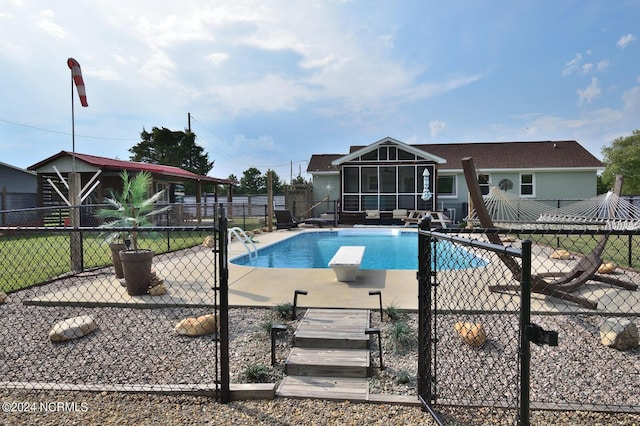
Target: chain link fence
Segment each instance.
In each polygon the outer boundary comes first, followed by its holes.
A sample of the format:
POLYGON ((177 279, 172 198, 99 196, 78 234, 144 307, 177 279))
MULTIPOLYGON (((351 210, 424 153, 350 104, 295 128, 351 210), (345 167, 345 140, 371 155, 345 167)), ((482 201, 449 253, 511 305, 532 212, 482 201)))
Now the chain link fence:
POLYGON ((467 229, 441 230, 437 232, 426 231, 435 242, 424 248, 429 251, 429 263, 420 265, 423 282, 419 296, 427 306, 421 330, 424 381, 419 393, 436 405, 495 407, 505 410, 514 422, 525 423, 519 416, 518 407, 525 403, 533 410, 574 410, 640 413, 640 348, 638 344, 640 305, 640 233, 636 231, 615 231, 467 229), (527 330, 539 344, 531 347, 529 372, 522 370, 522 292, 523 261, 516 255, 506 255, 509 249, 519 254, 524 241, 531 241, 531 264, 530 323, 536 326, 527 330), (524 389, 528 394, 526 400, 520 400, 524 389))
MULTIPOLYGON (((93 226, 73 228, 59 226, 0 227, 0 297, 5 300, 0 305, 0 386, 31 389, 198 392, 229 400, 228 347, 225 343, 227 302, 223 296, 226 289, 226 219, 212 212, 210 224, 195 226, 158 226, 146 228, 138 237, 138 244, 150 254, 151 267, 139 259, 128 260, 120 272, 116 266, 120 250, 126 250, 126 245, 112 250, 105 240, 105 229, 93 226)), ((41 218, 61 216, 61 209, 36 212, 41 218)), ((132 227, 109 230, 127 234, 135 231, 132 227)))

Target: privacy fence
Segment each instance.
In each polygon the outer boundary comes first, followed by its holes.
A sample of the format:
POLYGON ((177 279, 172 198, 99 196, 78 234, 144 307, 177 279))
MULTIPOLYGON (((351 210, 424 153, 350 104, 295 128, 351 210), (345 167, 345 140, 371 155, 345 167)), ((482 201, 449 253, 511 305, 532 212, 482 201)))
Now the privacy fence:
POLYGON ((487 229, 465 230, 430 230, 426 227, 420 231, 419 300, 420 345, 418 374, 419 394, 426 408, 437 417, 438 406, 492 407, 502 410, 514 423, 529 424, 529 410, 575 410, 640 413, 640 348, 638 342, 640 307, 640 233, 636 231, 520 230, 487 229))
MULTIPOLYGON (((124 275, 114 267, 121 245, 113 254, 105 239, 108 231, 91 225, 72 228, 61 226, 44 226, 44 220, 35 227, 0 227, 0 291, 7 296, 0 309, 0 386, 17 388, 132 391, 199 392, 214 396, 225 402, 229 400, 228 320, 226 237, 227 222, 223 211, 213 210, 208 215, 209 223, 196 226, 158 226, 147 228, 138 237, 139 247, 152 251, 152 269, 135 263, 124 265, 124 275), (148 274, 141 294, 129 283, 140 269, 148 274)), ((62 210, 29 212, 30 217, 50 218, 62 215, 62 210)), ((130 228, 109 229, 126 237, 137 230, 130 228)))

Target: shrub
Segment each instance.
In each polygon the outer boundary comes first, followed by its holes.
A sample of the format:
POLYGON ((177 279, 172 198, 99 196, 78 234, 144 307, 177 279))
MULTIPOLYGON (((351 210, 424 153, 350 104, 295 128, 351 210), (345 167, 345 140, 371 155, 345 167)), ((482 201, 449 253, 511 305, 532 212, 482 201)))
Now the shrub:
POLYGON ((269 317, 262 321, 260 325, 260 330, 264 332, 265 334, 270 335, 271 331, 273 325, 279 324, 279 323, 275 318, 269 317))
POLYGON ((396 378, 396 383, 401 384, 409 384, 412 380, 412 376, 410 372, 406 370, 400 370, 397 375, 396 378))
POLYGON ((279 304, 274 307, 274 309, 280 318, 286 319, 290 317, 293 309, 293 307, 292 303, 288 302, 284 302, 279 304))
POLYGON ((271 381, 272 377, 272 372, 270 368, 260 364, 252 363, 244 364, 244 368, 242 374, 242 378, 246 381, 250 383, 266 383, 271 381))
POLYGON ((389 332, 395 350, 397 351, 408 348, 412 345, 415 340, 410 327, 409 324, 403 321, 400 321, 393 324, 390 329, 389 332))
POLYGON ((384 310, 388 318, 392 321, 396 321, 400 318, 401 314, 399 310, 399 307, 394 303, 389 304, 384 310))

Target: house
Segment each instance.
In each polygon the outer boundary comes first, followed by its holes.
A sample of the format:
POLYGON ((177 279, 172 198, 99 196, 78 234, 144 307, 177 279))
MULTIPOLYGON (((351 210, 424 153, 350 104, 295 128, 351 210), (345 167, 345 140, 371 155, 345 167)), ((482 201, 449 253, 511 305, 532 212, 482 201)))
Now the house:
POLYGON ((224 179, 200 175, 172 166, 126 161, 85 154, 68 152, 64 150, 27 168, 37 173, 37 183, 38 205, 44 207, 66 205, 58 190, 68 199, 68 191, 61 181, 61 177, 68 181, 69 173, 75 170, 79 174, 81 179, 80 188, 87 188, 90 193, 83 204, 100 204, 105 196, 109 195, 111 191, 121 191, 121 172, 126 169, 131 175, 143 171, 151 173, 153 180, 153 193, 165 190, 164 197, 160 202, 172 203, 182 195, 182 184, 187 181, 194 182, 196 186, 196 203, 201 203, 201 188, 203 183, 214 183, 216 202, 218 198, 218 185, 231 185, 235 182, 224 179), (94 190, 89 190, 98 182, 94 190), (101 172, 95 178, 97 172, 101 172))
POLYGON ((597 173, 605 168, 603 164, 576 141, 500 142, 426 144, 410 145, 389 137, 365 146, 351 146, 348 154, 312 154, 307 170, 313 179, 313 198, 319 200, 327 196, 340 202, 340 219, 342 223, 359 223, 365 210, 376 210, 389 213, 396 209, 443 211, 454 221, 461 221, 468 213, 468 192, 461 161, 464 157, 472 157, 477 169, 480 186, 486 194, 491 184, 518 196, 546 202, 553 206, 561 200, 583 200, 596 196, 597 173), (426 189, 433 195, 429 198, 422 196, 426 189))
MULTIPOLYGON (((0 210, 16 210, 36 207, 37 178, 35 173, 4 163, 0 162, 0 210)), ((20 214, 16 213, 11 214, 5 213, 0 216, 0 226, 7 225, 12 225, 20 223, 23 219, 20 214)))

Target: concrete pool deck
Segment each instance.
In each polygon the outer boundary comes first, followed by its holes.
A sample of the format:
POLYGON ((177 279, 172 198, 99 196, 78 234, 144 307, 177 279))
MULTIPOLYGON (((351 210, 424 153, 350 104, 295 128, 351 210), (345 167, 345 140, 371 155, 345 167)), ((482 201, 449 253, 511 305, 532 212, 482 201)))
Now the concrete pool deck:
MULTIPOLYGON (((415 270, 359 270, 354 282, 338 282, 333 269, 295 269, 261 268, 236 265, 229 261, 229 305, 233 307, 270 307, 292 301, 296 290, 306 291, 307 295, 299 295, 297 301, 298 307, 366 309, 379 309, 379 299, 377 295, 369 295, 369 291, 381 291, 383 307, 392 305, 402 310, 414 311, 418 308, 418 284, 415 270)), ((105 306, 151 308, 173 306, 212 306, 214 302, 212 264, 216 260, 210 249, 201 247, 182 255, 154 261, 154 268, 165 281, 169 292, 162 296, 129 296, 120 282, 110 273, 84 279, 76 285, 31 299, 25 303, 39 305, 105 306), (185 263, 189 268, 191 273, 185 274, 185 263)), ((540 313, 582 312, 587 313, 640 314, 640 291, 628 291, 601 284, 588 284, 574 293, 600 303, 596 312, 569 302, 536 294, 532 294, 532 311, 540 313)), ((465 306, 465 310, 504 311, 507 306, 513 307, 517 297, 512 294, 490 292, 487 285, 475 290, 474 306, 465 306)), ((260 248, 306 231, 302 229, 289 231, 285 230, 255 235, 256 246, 260 248)), ((459 291, 469 291, 464 281, 456 284, 455 280, 446 279, 454 284, 444 286, 440 294, 441 309, 454 308, 446 305, 456 301, 455 293, 459 291)), ((235 241, 229 246, 229 260, 248 252, 242 243, 235 241)), ((543 265, 558 270, 563 266, 545 259, 534 259, 534 267, 543 265)), ((332 228, 313 228, 314 232, 327 232, 332 228)), ((418 232, 404 227, 401 231, 418 232)))

